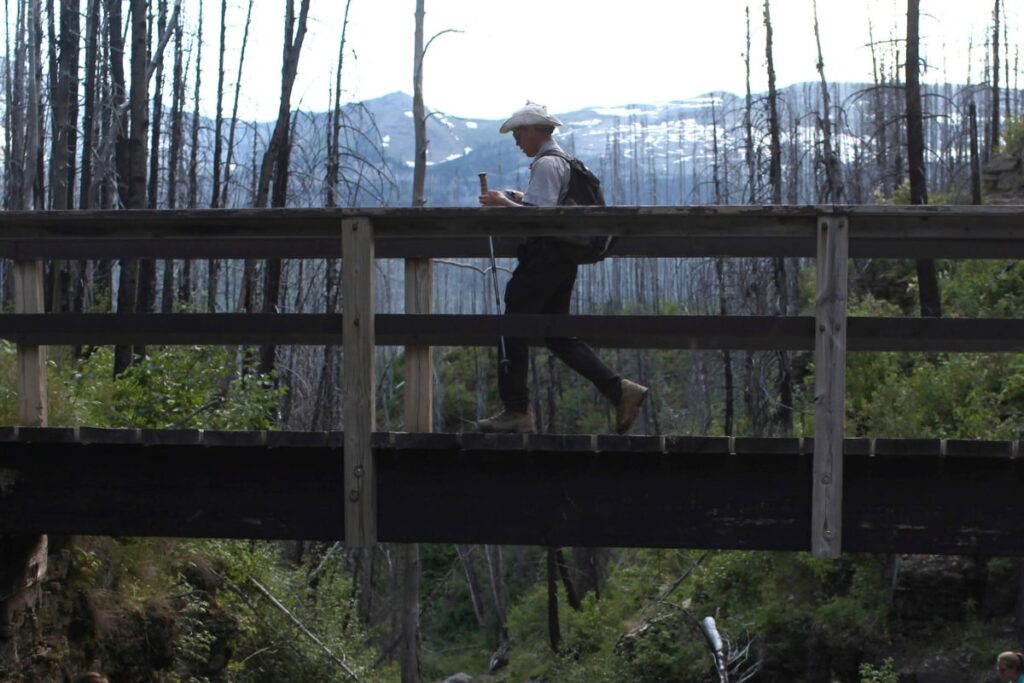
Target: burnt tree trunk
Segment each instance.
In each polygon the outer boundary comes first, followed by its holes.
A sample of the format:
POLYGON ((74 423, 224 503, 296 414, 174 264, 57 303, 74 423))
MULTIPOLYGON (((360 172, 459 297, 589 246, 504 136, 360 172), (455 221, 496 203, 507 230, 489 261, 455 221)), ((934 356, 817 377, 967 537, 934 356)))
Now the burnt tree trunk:
POLYGON ((328 154, 325 183, 325 204, 328 208, 337 206, 337 196, 341 161, 340 156, 340 139, 342 112, 340 95, 345 46, 348 22, 348 14, 351 0, 347 0, 343 17, 334 87, 334 101, 330 116, 331 125, 328 131, 328 154))
POLYGON ((485 618, 482 599, 482 591, 479 576, 473 560, 473 546, 455 545, 456 551, 467 582, 467 586, 470 594, 470 600, 478 627, 484 627, 486 623, 485 618))
POLYGON ((819 126, 822 133, 822 154, 825 173, 825 190, 823 198, 826 203, 840 203, 843 199, 843 186, 839 161, 834 153, 832 140, 831 105, 827 81, 825 75, 817 13, 816 0, 812 4, 814 17, 814 31, 817 49, 818 60, 816 65, 820 76, 822 108, 822 114, 819 122, 819 126))
POLYGON ((557 575, 555 549, 548 547, 546 553, 547 597, 547 628, 550 647, 553 653, 559 654, 561 646, 561 639, 557 591, 557 575))
POLYGON ((567 602, 573 610, 578 611, 581 609, 581 602, 574 583, 569 572, 569 566, 565 558, 562 548, 554 548, 555 561, 559 577, 562 581, 563 587, 566 593, 567 602))
POLYGON ((30 33, 29 74, 30 78, 27 121, 30 131, 27 139, 29 144, 26 150, 26 182, 31 185, 32 204, 26 208, 41 210, 45 208, 45 165, 44 152, 45 110, 43 102, 42 48, 43 42, 41 0, 29 0, 29 29, 30 33))
MULTIPOLYGON (((147 140, 149 124, 149 107, 147 70, 149 65, 149 48, 146 11, 148 3, 144 0, 130 0, 131 22, 131 87, 129 101, 130 122, 131 126, 128 144, 129 171, 127 209, 141 209, 146 207, 148 156, 147 140)), ((134 289, 135 304, 133 308, 136 312, 150 312, 152 307, 151 260, 143 267, 140 261, 122 261, 121 285, 134 289)), ((132 354, 137 357, 144 354, 144 348, 136 346, 132 354)))
POLYGON ((68 159, 66 171, 65 190, 66 195, 65 206, 70 209, 75 206, 75 182, 77 174, 76 157, 78 130, 78 105, 80 54, 79 46, 81 38, 81 15, 80 0, 70 0, 62 3, 62 25, 66 13, 68 29, 66 35, 62 28, 61 69, 67 68, 68 86, 66 94, 68 101, 67 148, 68 159))
MULTIPOLYGON (((923 205, 928 203, 924 154, 923 120, 919 74, 919 0, 908 0, 907 25, 906 85, 907 153, 910 183, 911 204, 923 205)), ((917 259, 916 264, 919 286, 921 315, 925 317, 941 317, 941 310, 938 284, 934 261, 929 259, 917 259)))
MULTIPOLYGON (((155 85, 152 106, 152 130, 150 143, 148 184, 147 195, 147 208, 156 209, 159 203, 158 191, 159 187, 160 155, 160 142, 162 133, 163 115, 163 90, 164 78, 162 60, 157 65, 154 73, 155 85)), ((167 28, 167 0, 158 0, 157 35, 162 37, 167 28)))
POLYGON ((889 179, 886 140, 887 136, 886 123, 885 98, 883 88, 884 75, 880 72, 876 50, 877 46, 873 34, 873 26, 869 19, 869 42, 872 59, 873 85, 873 107, 875 155, 875 160, 882 196, 888 198, 892 193, 892 184, 889 179))
MULTIPOLYGON (((76 128, 72 113, 72 83, 77 83, 79 23, 79 0, 63 0, 60 10, 60 36, 58 40, 53 21, 54 8, 51 0, 49 28, 50 36, 50 92, 51 118, 50 207, 55 210, 65 210, 72 207, 72 195, 74 179, 73 173, 69 176, 75 151, 71 134, 76 128)), ((69 310, 71 295, 70 263, 60 260, 51 263, 50 300, 48 310, 65 312, 69 310)))
POLYGON ((993 12, 993 23, 992 46, 993 51, 992 70, 991 109, 990 144, 991 153, 997 153, 1000 145, 1000 34, 1000 0, 995 0, 993 12))
MULTIPOLYGON (((213 176, 210 208, 217 208, 223 205, 221 201, 221 171, 222 137, 221 133, 223 122, 224 64, 226 41, 226 18, 227 4, 226 0, 222 0, 221 7, 220 38, 218 65, 218 72, 214 134, 213 176)), ((216 259, 208 259, 208 298, 210 311, 215 311, 220 264, 216 259)), ((248 32, 248 19, 245 31, 248 32)), ((244 55, 244 40, 243 42, 243 57, 244 55)), ((238 85, 236 82, 236 93, 238 85)))
POLYGON ((414 82, 413 105, 414 139, 414 169, 412 203, 412 207, 421 207, 425 205, 425 198, 424 194, 427 150, 428 142, 426 136, 426 118, 422 87, 424 48, 424 0, 417 0, 416 7, 416 23, 414 47, 414 82))
MULTIPOLYGON (((766 64, 768 79, 768 94, 767 98, 770 154, 769 175, 773 204, 777 205, 782 203, 781 137, 778 110, 778 97, 773 57, 772 28, 770 13, 770 0, 764 0, 764 23, 766 30, 766 64)), ((774 420, 784 435, 789 435, 792 429, 793 395, 791 365, 788 352, 780 350, 777 354, 778 365, 776 379, 776 389, 778 393, 778 403, 774 415, 774 420)), ((787 287, 788 277, 786 260, 781 257, 776 257, 773 264, 773 271, 776 296, 776 314, 787 315, 789 306, 787 287)))
POLYGON ((9 59, 7 80, 9 90, 6 111, 8 118, 7 126, 10 133, 10 149, 6 159, 6 208, 13 210, 22 210, 31 207, 31 203, 26 203, 26 195, 29 191, 26 187, 25 175, 27 126, 26 128, 25 85, 26 20, 24 3, 18 2, 15 23, 13 61, 9 59), (13 63, 13 74, 9 72, 13 63))
POLYGON ((402 645, 400 658, 402 683, 421 683, 422 676, 419 638, 420 640, 419 617, 420 605, 419 594, 421 575, 418 544, 403 544, 395 546, 399 561, 399 569, 402 579, 402 588, 400 598, 402 645))
POLYGON ((240 50, 239 62, 236 79, 233 105, 230 123, 224 168, 224 178, 220 206, 225 207, 229 206, 229 190, 234 150, 235 135, 237 126, 238 108, 243 69, 251 22, 253 6, 253 0, 249 0, 244 30, 240 50))
POLYGON ((971 101, 969 105, 970 150, 971 186, 972 204, 977 205, 982 204, 981 172, 980 165, 978 135, 977 110, 975 102, 971 101))
POLYGON ((50 175, 51 207, 56 210, 64 210, 72 207, 69 196, 69 166, 74 156, 71 135, 76 123, 71 117, 72 107, 72 84, 77 82, 79 23, 79 0, 62 0, 60 10, 60 35, 58 44, 55 33, 51 30, 51 85, 51 152, 50 175))
POLYGON ((88 0, 86 27, 86 40, 83 89, 84 91, 82 129, 81 176, 80 181, 79 208, 87 209, 95 207, 95 196, 93 192, 92 173, 92 161, 94 144, 96 91, 98 34, 100 19, 100 0, 88 0))
POLYGON ((212 164, 212 178, 211 208, 219 208, 220 199, 222 140, 221 132, 223 119, 224 72, 225 74, 224 62, 226 42, 226 22, 227 0, 222 0, 221 6, 220 39, 218 66, 218 73, 214 133, 214 152, 212 164))
MULTIPOLYGON (((338 187, 341 161, 340 151, 342 108, 340 95, 348 22, 348 16, 351 0, 347 0, 343 16, 334 86, 334 100, 330 118, 331 124, 328 134, 328 154, 325 184, 325 204, 328 208, 337 206, 338 187)), ((317 405, 313 423, 317 428, 331 430, 333 426, 337 400, 335 389, 335 379, 338 355, 337 346, 325 345, 323 349, 323 368, 318 389, 319 401, 317 405)), ((325 298, 327 305, 326 310, 329 314, 336 312, 338 279, 334 275, 340 267, 340 260, 328 259, 325 264, 325 298)))
MULTIPOLYGON (((152 116, 147 197, 147 208, 156 209, 159 203, 160 149, 163 118, 163 65, 161 60, 156 63, 154 75, 155 85, 152 106, 152 116)), ((150 258, 140 262, 140 310, 147 312, 152 311, 155 303, 156 281, 156 262, 150 258)), ((156 25, 157 44, 167 30, 167 0, 159 0, 156 25)), ((165 276, 161 305, 161 310, 167 312, 173 308, 173 276, 169 287, 165 276)))
MULTIPOLYGON (((14 141, 16 134, 17 109, 20 101, 15 96, 17 79, 13 69, 18 60, 11 52, 11 38, 12 34, 9 13, 5 11, 4 22, 5 27, 4 92, 6 105, 4 109, 4 126, 10 133, 4 136, 4 188, 3 205, 5 209, 11 209, 13 205, 13 190, 16 177, 15 165, 14 141)), ((16 18, 16 31, 21 27, 16 18)), ((8 303, 10 296, 6 296, 4 303, 8 303)), ((20 36, 20 31, 16 41, 15 50, 17 50, 17 41, 20 36)), ((4 291, 10 291, 6 286, 4 291)))
POLYGON ((491 588, 491 595, 496 617, 496 626, 498 638, 501 642, 507 641, 509 635, 507 630, 506 621, 508 601, 508 596, 503 564, 503 559, 501 547, 497 545, 485 545, 484 549, 488 570, 488 576, 491 588))
MULTIPOLYGON (((110 135, 114 137, 114 170, 119 206, 128 208, 130 199, 129 182, 130 172, 128 135, 129 127, 129 106, 125 107, 127 92, 124 70, 124 44, 122 34, 122 0, 107 0, 107 22, 112 95, 111 107, 115 120, 110 135)), ((117 302, 117 312, 122 313, 134 313, 136 304, 137 294, 138 261, 133 259, 122 259, 120 263, 117 302)), ((132 346, 115 346, 114 357, 114 376, 122 374, 132 362, 132 346)), ((133 19, 131 34, 134 43, 137 30, 133 19)), ((143 15, 142 22, 143 43, 145 40, 145 21, 143 15)), ((137 106, 131 110, 133 114, 140 110, 137 106)))
MULTIPOLYGON (((724 402, 723 434, 731 437, 734 433, 734 382, 731 351, 726 348, 723 352, 724 402)), ((723 316, 728 315, 726 284, 724 270, 724 258, 715 258, 715 270, 719 295, 719 314, 723 316)))
MULTIPOLYGON (((167 171, 166 204, 169 210, 177 208, 178 183, 178 174, 181 156, 183 137, 183 109, 184 91, 182 42, 183 32, 182 23, 180 19, 173 24, 175 38, 172 83, 171 126, 170 141, 167 157, 167 171)), ((170 312, 173 308, 175 298, 174 289, 174 261, 166 258, 164 265, 162 312, 170 312)), ((188 305, 191 298, 191 261, 187 259, 182 262, 177 299, 188 305)))
MULTIPOLYGON (((189 208, 195 208, 199 206, 198 190, 198 158, 200 123, 200 115, 199 110, 202 67, 203 39, 203 2, 200 0, 198 11, 199 18, 195 45, 196 53, 196 64, 194 90, 194 102, 190 135, 190 152, 188 170, 188 181, 187 204, 189 208)), ((217 262, 211 258, 208 262, 207 295, 207 311, 216 312, 216 294, 218 282, 217 262)), ((182 289, 186 279, 191 280, 191 273, 183 270, 182 279, 182 289)), ((182 267, 190 271, 190 264, 187 260, 182 267)))
POLYGON ((782 186, 781 149, 778 107, 778 98, 774 66, 772 40, 773 35, 770 14, 770 0, 764 0, 764 23, 766 31, 766 62, 768 81, 768 95, 767 100, 770 150, 769 171, 769 180, 772 194, 771 203, 777 205, 782 203, 782 186))
MULTIPOLYGON (((282 78, 278 116, 272 136, 262 161, 255 205, 261 207, 266 206, 272 175, 274 179, 271 206, 280 207, 286 206, 290 153, 290 98, 296 75, 307 23, 309 0, 301 0, 298 17, 296 21, 293 0, 286 2, 285 30, 283 51, 282 78)), ((265 263, 265 271, 263 312, 276 312, 279 306, 281 259, 268 259, 265 263)), ((266 345, 260 349, 261 372, 271 373, 275 366, 276 346, 266 345)))

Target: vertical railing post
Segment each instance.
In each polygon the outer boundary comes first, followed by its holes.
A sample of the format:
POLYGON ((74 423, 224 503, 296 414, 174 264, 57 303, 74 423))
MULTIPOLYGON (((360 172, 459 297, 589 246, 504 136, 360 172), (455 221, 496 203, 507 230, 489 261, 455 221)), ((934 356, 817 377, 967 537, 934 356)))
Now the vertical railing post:
MULTIPOLYGON (((6 622, 11 610, 19 610, 34 606, 39 598, 39 586, 47 573, 48 535, 28 534, 17 536, 8 536, 0 553, 0 560, 13 584, 0 587, 0 612, 6 622)), ((30 427, 47 427, 47 391, 45 349, 37 345, 27 345, 18 343, 16 354, 17 369, 16 384, 19 406, 19 424, 30 427)), ((43 266, 41 261, 13 261, 13 287, 15 314, 39 314, 44 312, 43 279, 43 266)))
POLYGON ((815 418, 811 531, 811 551, 815 556, 833 558, 840 557, 842 545, 843 443, 844 435, 847 303, 848 283, 848 217, 827 215, 818 217, 816 275, 815 407, 815 418))
POLYGON ((364 547, 377 544, 376 515, 376 481, 371 443, 375 421, 374 318, 374 248, 372 224, 367 217, 353 217, 342 220, 343 359, 345 523, 345 542, 348 547, 364 547))
MULTIPOLYGON (((23 426, 40 427, 47 426, 45 355, 43 347, 32 345, 17 344, 17 386, 19 405, 19 421, 23 426)), ((14 261, 14 286, 15 314, 38 314, 44 312, 43 299, 43 266, 41 261, 14 261)))

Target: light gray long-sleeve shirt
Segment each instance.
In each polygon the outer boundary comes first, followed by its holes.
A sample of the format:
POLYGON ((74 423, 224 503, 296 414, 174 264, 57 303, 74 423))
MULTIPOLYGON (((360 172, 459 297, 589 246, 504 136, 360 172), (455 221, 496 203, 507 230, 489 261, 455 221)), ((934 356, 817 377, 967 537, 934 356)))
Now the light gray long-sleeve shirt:
POLYGON ((524 204, 536 206, 556 206, 562 201, 567 193, 570 175, 569 164, 563 158, 556 156, 541 156, 546 152, 553 149, 560 152, 565 153, 555 141, 551 140, 542 145, 530 166, 530 181, 523 198, 524 204))

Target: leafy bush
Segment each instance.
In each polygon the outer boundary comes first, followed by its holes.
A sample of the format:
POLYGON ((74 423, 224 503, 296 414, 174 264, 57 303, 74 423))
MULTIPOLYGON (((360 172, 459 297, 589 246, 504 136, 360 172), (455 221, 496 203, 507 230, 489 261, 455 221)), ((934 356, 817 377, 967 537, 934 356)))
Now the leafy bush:
POLYGON ((1010 119, 1006 124, 1003 133, 1004 144, 1000 147, 1000 152, 1009 152, 1018 151, 1024 149, 1024 119, 1010 119))
POLYGON ((878 668, 868 663, 862 663, 859 668, 860 683, 898 683, 899 679, 898 673, 894 669, 893 658, 886 658, 878 668))
MULTIPOLYGON (((47 373, 49 425, 54 426, 88 425, 100 427, 238 429, 265 429, 271 427, 271 417, 284 390, 274 386, 273 378, 259 374, 247 353, 226 347, 190 346, 150 347, 149 354, 117 378, 113 377, 113 347, 97 347, 79 359, 72 358, 67 348, 48 347, 47 373)), ((19 423, 16 389, 16 345, 0 340, 0 419, 5 424, 19 423)))
POLYGON ((361 680, 374 681, 398 680, 394 665, 377 666, 380 652, 371 644, 370 634, 357 616, 351 577, 344 569, 342 554, 309 553, 299 564, 282 562, 277 544, 264 542, 205 540, 191 543, 184 549, 196 561, 209 562, 225 582, 215 595, 204 594, 182 578, 181 583, 194 599, 207 604, 196 607, 197 621, 192 630, 183 634, 182 643, 192 642, 201 645, 217 635, 203 632, 211 623, 201 617, 203 609, 216 608, 225 609, 238 620, 238 627, 231 643, 232 658, 228 668, 228 680, 239 683, 273 680, 350 681, 339 661, 354 670, 361 680), (319 644, 301 630, 285 609, 318 639, 319 644), (264 587, 279 603, 278 607, 258 586, 264 587))

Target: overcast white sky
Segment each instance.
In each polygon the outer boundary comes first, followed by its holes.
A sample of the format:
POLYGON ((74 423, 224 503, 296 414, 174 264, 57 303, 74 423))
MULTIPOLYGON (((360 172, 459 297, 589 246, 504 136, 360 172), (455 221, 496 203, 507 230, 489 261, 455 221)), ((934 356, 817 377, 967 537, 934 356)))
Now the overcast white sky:
MULTIPOLYGON (((426 36, 448 29, 461 31, 440 36, 427 53, 424 88, 428 106, 454 115, 484 118, 502 118, 531 98, 559 112, 590 106, 687 99, 715 89, 741 93, 744 88, 744 0, 426 0, 426 36)), ((369 99, 398 90, 411 92, 415 0, 352 0, 342 89, 347 100, 369 99)), ((906 0, 818 0, 826 76, 829 80, 868 81, 872 78, 867 25, 873 23, 876 40, 905 36, 906 0)), ((951 82, 967 81, 967 49, 972 38, 974 44, 972 82, 980 81, 986 38, 991 26, 993 0, 921 0, 923 53, 932 68, 925 79, 941 80, 945 63, 951 82)), ((277 114, 284 0, 256 0, 243 81, 242 117, 271 119, 277 114)), ((309 25, 291 104, 305 109, 326 110, 336 62, 344 0, 312 0, 309 25)), ((811 0, 772 0, 776 73, 780 86, 817 78, 811 0)), ((204 0, 204 110, 213 112, 220 1, 204 0)), ((237 54, 248 0, 228 0, 227 89, 230 98, 237 68, 237 54)), ((751 0, 753 89, 757 92, 766 89, 762 0, 751 0)), ((1024 20, 1024 0, 1006 0, 1012 63, 1024 20)), ((183 0, 187 26, 195 27, 200 0, 183 0)))
MULTIPOLYGON (((741 93, 744 87, 745 0, 458 0, 426 0, 426 36, 448 29, 463 31, 440 36, 428 50, 423 85, 428 106, 465 117, 502 118, 529 99, 546 104, 555 112, 593 106, 690 98, 714 89, 741 93)), ((411 92, 415 0, 352 0, 343 91, 347 99, 369 99, 397 90, 411 92)), ((905 35, 906 0, 819 0, 818 8, 826 76, 831 80, 871 80, 871 57, 867 46, 869 18, 877 41, 905 35)), ((952 81, 967 81, 967 46, 974 41, 973 83, 980 80, 985 39, 992 21, 992 1, 921 0, 923 51, 932 68, 926 79, 941 80, 944 64, 952 81)), ((272 119, 276 111, 280 74, 283 0, 257 0, 253 28, 254 43, 243 79, 249 113, 272 119)), ((292 106, 324 109, 336 59, 343 0, 312 0, 308 32, 292 106)), ((780 85, 817 78, 811 0, 772 0, 776 73, 780 85)), ((766 89, 762 0, 751 2, 753 89, 766 89)), ((1017 48, 1024 2, 1009 0, 1007 9, 1011 51, 1017 48)), ((246 0, 229 0, 229 20, 235 40, 240 38, 246 0)), ((206 40, 215 42, 219 5, 206 0, 206 40)), ((235 64, 226 79, 233 83, 235 64)))

